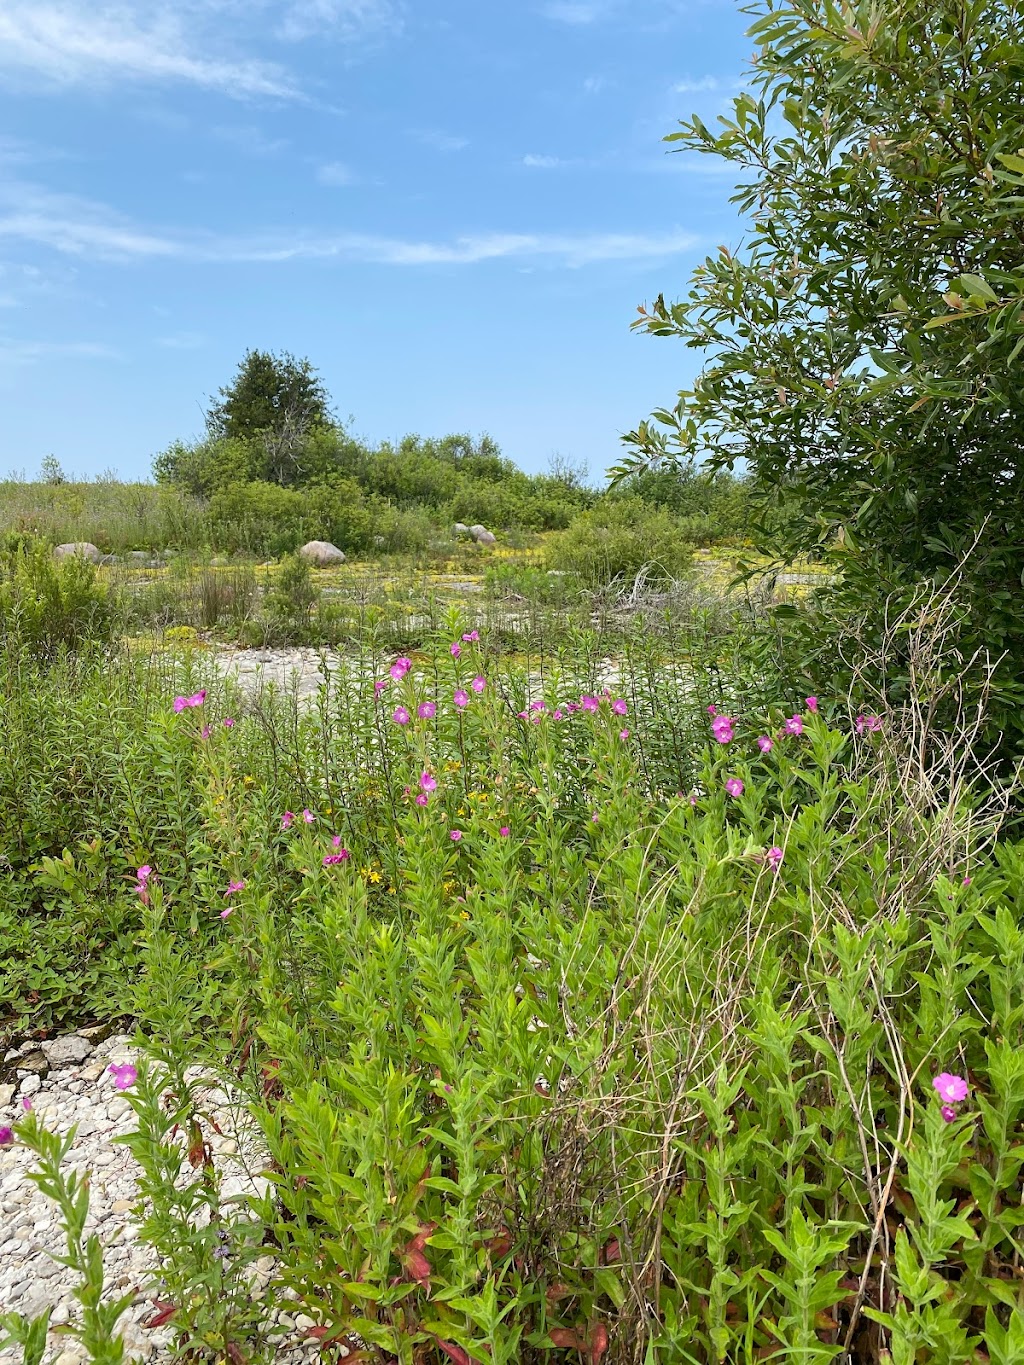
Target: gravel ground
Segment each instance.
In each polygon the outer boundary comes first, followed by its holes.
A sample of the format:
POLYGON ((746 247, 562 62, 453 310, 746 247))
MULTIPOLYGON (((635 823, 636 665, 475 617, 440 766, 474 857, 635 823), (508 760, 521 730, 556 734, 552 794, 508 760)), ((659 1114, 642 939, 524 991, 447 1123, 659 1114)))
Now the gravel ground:
MULTIPOLYGON (((103 1029, 89 1030, 40 1043, 30 1042, 6 1053, 4 1071, 14 1079, 0 1086, 0 1126, 13 1126, 24 1114, 25 1096, 47 1128, 64 1136, 75 1123, 79 1129, 63 1169, 91 1172, 90 1209, 86 1233, 97 1231, 104 1249, 107 1294, 112 1299, 134 1290, 135 1299, 119 1322, 129 1360, 156 1363, 174 1359, 169 1328, 145 1326, 154 1315, 160 1274, 155 1251, 141 1242, 130 1212, 138 1199, 134 1160, 127 1148, 111 1141, 134 1127, 134 1114, 107 1067, 133 1060, 134 1051, 127 1036, 103 1037, 103 1029)), ((74 1320, 80 1307, 73 1294, 79 1276, 53 1258, 66 1252, 66 1240, 55 1207, 28 1178, 37 1158, 19 1143, 0 1149, 0 1308, 32 1316, 50 1306, 53 1328, 74 1320)), ((224 1177, 223 1196, 261 1192, 259 1148, 222 1091, 207 1092, 223 1134, 208 1134, 224 1177)), ((313 1320, 281 1313, 268 1304, 266 1321, 276 1344, 273 1358, 285 1365, 303 1365, 320 1357, 317 1343, 304 1338, 313 1320)), ((44 1365, 76 1365, 87 1358, 75 1339, 51 1330, 44 1365)), ((255 1264, 254 1294, 265 1292, 275 1264, 269 1255, 255 1264)), ((21 1365, 21 1348, 0 1349, 0 1365, 21 1365)))

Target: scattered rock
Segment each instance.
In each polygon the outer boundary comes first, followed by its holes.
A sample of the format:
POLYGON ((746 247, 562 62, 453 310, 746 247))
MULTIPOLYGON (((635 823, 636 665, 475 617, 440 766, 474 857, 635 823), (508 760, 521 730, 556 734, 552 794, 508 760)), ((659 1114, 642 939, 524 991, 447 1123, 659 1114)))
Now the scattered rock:
POLYGON ((53 554, 55 558, 60 559, 77 556, 86 559, 95 564, 99 564, 103 558, 101 551, 93 544, 88 542, 73 542, 59 545, 54 547, 53 554))
POLYGON ((91 1042, 79 1034, 61 1037, 41 1043, 41 1049, 52 1067, 59 1067, 84 1061, 94 1050, 91 1042))
POLYGON ((346 558, 344 553, 330 542, 322 541, 309 541, 299 549, 298 554, 301 558, 318 567, 323 567, 346 563, 346 558))
POLYGON ((453 525, 452 532, 455 537, 463 536, 470 536, 471 532, 469 527, 461 522, 458 522, 453 525))
POLYGON ((30 1072, 23 1077, 20 1083, 18 1093, 22 1096, 31 1096, 37 1093, 40 1089, 42 1083, 39 1074, 30 1072))
POLYGON ((497 541, 493 533, 488 530, 483 525, 475 524, 469 528, 469 532, 477 543, 490 547, 496 545, 497 541))
POLYGON ((49 1070, 49 1062, 46 1055, 37 1045, 33 1050, 23 1054, 17 1058, 15 1065, 17 1072, 31 1072, 45 1077, 49 1070))
POLYGON ((16 1088, 14 1084, 9 1083, 0 1085, 0 1109, 10 1104, 14 1097, 16 1088))

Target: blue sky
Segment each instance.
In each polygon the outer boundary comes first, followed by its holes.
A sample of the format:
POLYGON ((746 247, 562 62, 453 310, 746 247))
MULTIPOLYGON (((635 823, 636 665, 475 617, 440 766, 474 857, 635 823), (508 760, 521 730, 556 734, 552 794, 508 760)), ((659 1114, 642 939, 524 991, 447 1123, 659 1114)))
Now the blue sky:
POLYGON ((629 333, 636 306, 658 294, 681 295, 693 264, 740 232, 728 200, 732 182, 707 158, 668 154, 660 139, 691 111, 712 120, 735 93, 751 49, 736 0, 145 0, 0 0, 0 469, 34 473, 49 452, 77 475, 147 476, 152 455, 172 441, 201 433, 206 398, 229 380, 247 346, 309 356, 354 432, 374 441, 413 432, 488 431, 524 469, 542 470, 555 452, 601 474, 619 455, 619 436, 691 378, 696 358, 678 343, 629 333))

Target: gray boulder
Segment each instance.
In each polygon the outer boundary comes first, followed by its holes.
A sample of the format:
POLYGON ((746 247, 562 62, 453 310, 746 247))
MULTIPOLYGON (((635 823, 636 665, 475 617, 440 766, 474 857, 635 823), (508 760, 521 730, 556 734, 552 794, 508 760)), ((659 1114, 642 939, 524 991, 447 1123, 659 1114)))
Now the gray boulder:
POLYGON ((455 537, 463 536, 469 536, 471 533, 469 527, 461 522, 458 522, 453 525, 452 532, 455 537))
POLYGON ((342 564, 346 562, 346 557, 340 549, 329 542, 323 541, 310 541, 301 547, 298 552, 299 556, 308 562, 318 567, 324 567, 337 564, 342 564))
POLYGON ((103 557, 100 551, 94 544, 87 542, 74 542, 56 546, 53 551, 54 557, 60 559, 76 556, 86 559, 95 564, 99 564, 103 557))
POLYGON ((488 546, 492 546, 496 545, 496 537, 482 525, 476 524, 469 528, 470 533, 478 544, 488 546))

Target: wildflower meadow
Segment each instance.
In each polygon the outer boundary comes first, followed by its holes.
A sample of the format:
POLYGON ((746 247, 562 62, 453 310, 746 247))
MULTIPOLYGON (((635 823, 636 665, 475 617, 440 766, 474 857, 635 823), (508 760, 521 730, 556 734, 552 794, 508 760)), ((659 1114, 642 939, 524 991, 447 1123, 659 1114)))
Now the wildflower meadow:
MULTIPOLYGON (((758 701, 709 674, 686 685, 652 653, 626 657, 602 680, 598 647, 531 670, 454 616, 419 650, 335 672, 310 708, 285 695, 243 696, 207 669, 201 650, 153 657, 86 650, 51 667, 9 652, 0 671, 5 722, 0 830, 5 856, 3 1002, 31 1025, 116 1015, 134 1022, 144 1052, 137 1064, 110 1068, 138 1118, 130 1144, 141 1171, 140 1230, 161 1256, 160 1305, 186 1360, 272 1360, 247 1286, 254 1262, 273 1250, 277 1291, 298 1298, 322 1358, 412 1362, 841 1360, 1019 1360, 1024 1338, 1018 1283, 1024 1008, 1024 849, 1005 832, 1006 796, 977 785, 952 753, 918 743, 920 714, 778 686, 774 700, 758 701), (236 1092, 260 1138, 266 1195, 241 1202, 224 1194, 196 1077, 200 1070, 236 1092)), ((0 1135, 38 1151, 45 1188, 80 1222, 83 1191, 62 1184, 59 1150, 28 1111, 0 1135)), ((85 1315, 81 1339, 116 1342, 116 1323, 85 1315)), ((32 1361, 33 1322, 12 1316, 3 1325, 32 1361)), ((99 1264, 74 1236, 86 1285, 99 1264)))

